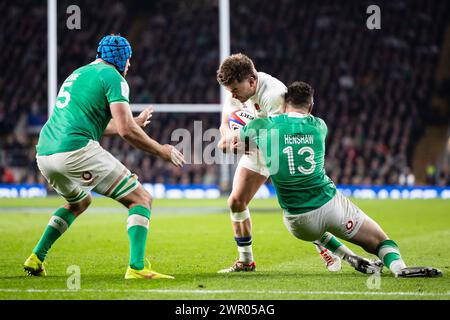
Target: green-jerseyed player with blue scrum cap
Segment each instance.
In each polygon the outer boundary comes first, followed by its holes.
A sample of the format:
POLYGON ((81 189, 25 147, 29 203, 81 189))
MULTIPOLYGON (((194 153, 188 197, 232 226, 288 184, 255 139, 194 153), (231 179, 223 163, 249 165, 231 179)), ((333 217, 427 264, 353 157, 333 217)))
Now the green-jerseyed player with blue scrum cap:
POLYGON ((283 211, 284 222, 290 233, 301 240, 317 242, 345 260, 357 270, 365 273, 380 272, 384 264, 396 277, 433 277, 443 275, 440 270, 430 267, 407 267, 401 256, 397 243, 390 239, 377 223, 337 190, 333 182, 326 174, 324 169, 325 149, 325 141, 328 131, 326 124, 322 119, 311 115, 314 91, 309 84, 302 82, 295 82, 288 87, 285 97, 283 114, 267 118, 255 119, 238 131, 227 137, 226 141, 227 147, 234 151, 251 151, 257 147, 262 153, 277 193, 278 201, 283 211), (373 262, 357 256, 348 248, 337 240, 333 235, 360 246, 369 253, 377 255, 381 261, 373 262))
POLYGON ((136 175, 132 174, 123 164, 100 146, 99 141, 103 135, 119 135, 131 145, 153 155, 160 157, 178 167, 182 167, 185 162, 183 155, 171 145, 162 145, 149 137, 142 128, 150 122, 152 111, 149 107, 134 119, 129 104, 129 87, 125 79, 130 63, 132 49, 127 39, 118 35, 107 35, 101 39, 98 46, 96 60, 89 64, 75 70, 63 83, 58 94, 53 112, 41 130, 37 147, 37 163, 41 172, 51 186, 66 200, 65 204, 54 212, 45 230, 29 258, 24 262, 24 269, 31 275, 39 276, 46 275, 44 261, 50 248, 61 235, 67 230, 77 217, 87 209, 91 203, 91 190, 118 201, 128 208, 127 230, 130 244, 130 260, 124 279, 154 279, 163 278, 170 279, 174 277, 156 272, 144 263, 146 244, 150 218, 152 197, 139 182, 136 175))

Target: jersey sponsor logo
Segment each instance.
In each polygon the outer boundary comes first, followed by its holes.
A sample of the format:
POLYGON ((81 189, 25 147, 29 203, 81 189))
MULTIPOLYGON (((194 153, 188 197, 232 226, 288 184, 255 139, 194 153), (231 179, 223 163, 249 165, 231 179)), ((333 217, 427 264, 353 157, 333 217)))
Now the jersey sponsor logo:
POLYGON ((249 113, 248 112, 238 111, 234 113, 239 116, 241 118, 245 118, 249 120, 250 121, 254 119, 255 117, 249 113))

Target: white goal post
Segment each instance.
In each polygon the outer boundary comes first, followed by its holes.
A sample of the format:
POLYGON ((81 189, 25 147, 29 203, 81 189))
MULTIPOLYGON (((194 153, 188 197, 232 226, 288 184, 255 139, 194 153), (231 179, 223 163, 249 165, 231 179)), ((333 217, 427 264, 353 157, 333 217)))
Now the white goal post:
MULTIPOLYGON (((47 57, 48 75, 48 116, 52 113, 57 93, 57 46, 58 42, 57 31, 57 0, 47 0, 47 35, 48 43, 47 47, 48 51, 47 57)), ((224 88, 220 86, 220 104, 152 104, 155 112, 221 112, 221 106, 226 102, 226 96, 224 88)), ((220 43, 220 60, 218 64, 230 55, 230 27, 229 0, 217 0, 219 3, 219 33, 220 43)), ((149 105, 146 104, 131 104, 132 111, 137 112, 141 111, 149 105)))

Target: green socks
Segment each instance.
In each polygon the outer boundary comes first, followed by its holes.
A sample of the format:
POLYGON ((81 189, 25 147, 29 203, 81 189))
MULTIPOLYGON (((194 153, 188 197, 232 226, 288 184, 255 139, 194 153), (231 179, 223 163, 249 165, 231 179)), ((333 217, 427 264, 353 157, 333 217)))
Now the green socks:
POLYGON ((328 232, 326 232, 318 242, 321 245, 335 254, 341 258, 345 258, 347 256, 354 256, 355 254, 347 247, 342 243, 332 234, 328 232))
POLYGON ((129 210, 129 214, 127 222, 127 227, 130 244, 130 260, 129 264, 132 269, 138 270, 142 270, 144 267, 144 261, 146 242, 148 231, 150 215, 150 210, 143 206, 139 205, 133 207, 129 210))
POLYGON ((377 253, 378 257, 382 260, 385 266, 389 268, 392 273, 396 274, 400 273, 400 270, 406 267, 404 261, 402 260, 398 246, 393 240, 384 240, 378 245, 377 249, 377 253))
POLYGON ((53 244, 68 228, 72 224, 75 219, 75 215, 70 211, 64 208, 59 208, 54 214, 49 221, 48 225, 36 246, 33 251, 42 262, 47 256, 48 251, 53 244))
MULTIPOLYGON (((144 261, 146 242, 148 230, 150 214, 150 210, 141 205, 132 207, 129 211, 128 222, 127 226, 130 245, 130 267, 136 270, 142 270, 144 267, 144 261)), ((47 227, 33 251, 41 261, 44 261, 50 248, 53 244, 69 227, 75 219, 75 215, 70 211, 64 208, 59 208, 50 219, 47 227)))

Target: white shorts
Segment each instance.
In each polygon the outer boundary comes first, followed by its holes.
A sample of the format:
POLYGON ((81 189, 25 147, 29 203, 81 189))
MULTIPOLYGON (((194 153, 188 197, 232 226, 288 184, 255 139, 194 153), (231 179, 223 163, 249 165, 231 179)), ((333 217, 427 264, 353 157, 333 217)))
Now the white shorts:
POLYGON ((136 175, 132 174, 124 165, 108 152, 102 148, 98 142, 91 140, 86 146, 77 150, 36 157, 38 166, 41 172, 51 186, 70 203, 76 203, 86 198, 91 190, 117 200, 127 195, 136 189, 139 185, 136 175))
POLYGON ((334 197, 320 208, 301 214, 292 215, 285 213, 283 218, 286 226, 290 233, 301 240, 310 241, 319 240, 325 232, 329 232, 342 239, 349 240, 356 234, 366 218, 366 214, 361 210, 347 198, 337 191, 334 197))
POLYGON ((260 151, 258 150, 257 152, 253 152, 249 155, 244 154, 240 159, 238 165, 238 167, 243 167, 248 169, 268 178, 270 175, 269 171, 265 164, 263 157, 260 151))

